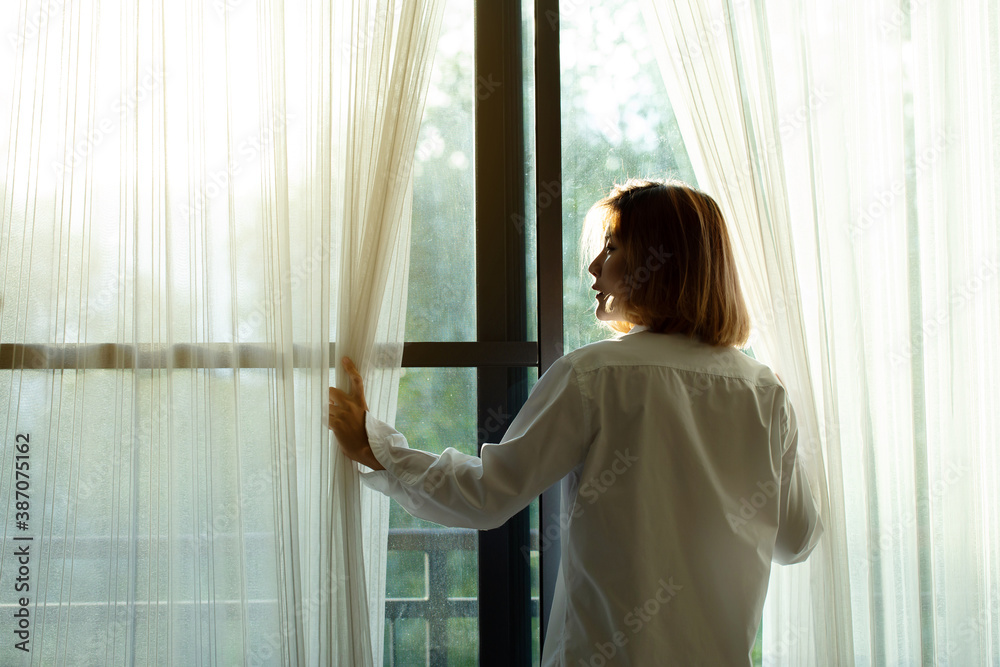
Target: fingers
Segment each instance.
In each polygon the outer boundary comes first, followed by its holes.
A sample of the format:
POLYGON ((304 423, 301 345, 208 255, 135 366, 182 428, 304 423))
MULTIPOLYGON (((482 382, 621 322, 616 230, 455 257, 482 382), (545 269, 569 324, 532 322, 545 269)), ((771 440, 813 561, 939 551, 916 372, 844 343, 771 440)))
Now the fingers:
POLYGON ((330 387, 329 392, 330 402, 339 405, 343 405, 350 401, 350 396, 346 392, 334 387, 330 387))
MULTIPOLYGON (((344 402, 335 402, 331 394, 331 398, 326 416, 325 425, 336 433, 342 431, 349 421, 353 412, 344 402)), ((343 398, 346 394, 339 392, 343 398)))
POLYGON ((363 390, 363 382, 362 377, 353 362, 349 357, 346 356, 342 358, 342 364, 346 372, 351 379, 352 385, 355 389, 363 390))
POLYGON ((367 406, 364 395, 364 390, 363 379, 360 373, 357 369, 353 361, 345 355, 342 359, 342 365, 350 378, 352 386, 352 395, 357 396, 361 404, 367 411, 367 406))
POLYGON ((350 357, 342 357, 342 364, 350 379, 351 385, 351 390, 350 394, 335 387, 329 387, 329 399, 331 406, 331 412, 335 407, 342 407, 354 403, 360 405, 366 412, 368 408, 365 400, 363 379, 350 357))

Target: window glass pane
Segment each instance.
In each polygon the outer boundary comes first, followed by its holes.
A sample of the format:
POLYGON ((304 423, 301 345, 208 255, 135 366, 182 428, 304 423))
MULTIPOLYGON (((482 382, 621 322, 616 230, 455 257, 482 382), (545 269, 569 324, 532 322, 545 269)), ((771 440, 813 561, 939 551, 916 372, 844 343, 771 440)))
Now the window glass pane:
POLYGON ((523 107, 525 190, 525 212, 523 221, 518 221, 518 231, 525 235, 527 301, 527 340, 533 341, 538 339, 537 326, 537 244, 535 207, 544 203, 553 201, 552 197, 556 193, 547 192, 544 199, 536 199, 535 141, 534 42, 533 0, 523 0, 521 9, 522 21, 521 40, 522 44, 523 107))
MULTIPOLYGON (((476 664, 478 660, 478 531, 467 529, 451 529, 410 516, 394 501, 390 506, 390 528, 387 570, 385 649, 384 665, 395 665, 454 664, 476 664)), ((438 453, 450 446, 468 454, 476 454, 477 425, 476 418, 476 370, 472 368, 405 368, 400 383, 396 426, 407 438, 412 447, 438 453)))
POLYGON ((478 618, 453 618, 448 621, 447 628, 450 642, 447 647, 447 665, 452 666, 463 666, 474 667, 479 664, 478 659, 478 618))
POLYGON ((474 100, 475 90, 473 50, 474 42, 472 4, 463 0, 451 0, 446 7, 415 156, 412 231, 406 334, 407 341, 473 341, 476 333, 475 297, 474 159, 474 100))
POLYGON ((530 549, 529 553, 530 577, 530 591, 532 610, 531 626, 532 640, 532 665, 540 665, 540 650, 541 646, 540 629, 540 560, 538 548, 539 513, 539 502, 537 498, 529 505, 530 521, 530 549))
MULTIPOLYGON (((530 544, 529 550, 530 584, 530 593, 532 609, 531 627, 532 639, 532 665, 540 664, 541 643, 539 618, 540 610, 540 562, 538 550, 539 510, 539 502, 537 498, 529 506, 529 516, 530 544)), ((529 395, 538 379, 538 368, 527 368, 528 391, 529 395)))
POLYGON ((564 259, 564 340, 566 351, 610 335, 594 318, 596 302, 590 287, 594 282, 586 270, 590 258, 580 258, 579 245, 583 219, 591 206, 609 191, 611 186, 630 177, 664 178, 673 176, 692 184, 696 183, 649 40, 639 4, 624 0, 568 0, 560 4, 560 30, 564 259))
MULTIPOLYGON (((275 571, 280 535, 272 505, 272 411, 260 408, 273 402, 273 371, 263 369, 189 369, 124 371, 108 369, 0 371, 0 417, 7 475, 0 484, 0 498, 10 507, 8 536, 29 537, 33 548, 29 587, 36 664, 65 664, 65 643, 54 640, 56 623, 71 623, 75 638, 67 641, 77 656, 71 664, 123 664, 123 656, 134 655, 138 664, 155 663, 151 655, 170 643, 164 619, 171 613, 173 631, 194 637, 207 613, 215 619, 214 647, 223 664, 244 663, 244 657, 273 650, 266 642, 280 623, 276 579, 252 574, 275 571), (27 436, 29 444, 21 488, 14 488, 14 444, 19 433, 27 436), (15 491, 28 495, 23 524, 14 528, 15 491), (171 610, 162 601, 180 594, 171 610), (72 591, 72 605, 62 604, 72 591)), ((6 574, 19 566, 11 548, 2 554, 0 604, 9 614, 20 597, 6 574)), ((175 664, 195 664, 203 657, 202 646, 192 641, 174 646, 175 664)), ((12 642, 0 647, 0 665, 23 664, 12 642)))
POLYGON ((423 665, 428 664, 428 645, 427 622, 418 618, 402 618, 390 624, 387 618, 386 643, 384 653, 384 665, 423 665))

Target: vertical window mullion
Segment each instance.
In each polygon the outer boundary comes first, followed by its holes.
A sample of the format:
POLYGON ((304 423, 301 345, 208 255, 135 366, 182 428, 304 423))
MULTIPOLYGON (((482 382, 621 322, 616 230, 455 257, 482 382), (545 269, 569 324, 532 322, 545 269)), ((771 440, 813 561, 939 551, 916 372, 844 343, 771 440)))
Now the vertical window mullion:
MULTIPOLYGON (((475 11, 476 91, 475 169, 477 341, 526 341, 526 273, 523 229, 512 221, 524 220, 524 148, 520 2, 477 2, 475 11)), ((529 542, 529 514, 525 509, 500 528, 479 533, 480 573, 479 613, 480 661, 482 665, 529 665, 531 657, 530 614, 530 570, 526 552, 529 542)), ((479 444, 498 441, 526 398, 526 370, 522 368, 478 368, 479 444)))
MULTIPOLYGON (((539 377, 563 354, 563 311, 561 129, 561 93, 559 47, 559 0, 535 0, 534 91, 535 118, 536 192, 552 193, 545 206, 539 206, 536 201, 539 367, 539 377)), ((540 596, 539 613, 542 645, 546 634, 560 558, 559 530, 560 498, 558 484, 543 492, 539 506, 539 535, 546 537, 546 548, 540 551, 540 596)))

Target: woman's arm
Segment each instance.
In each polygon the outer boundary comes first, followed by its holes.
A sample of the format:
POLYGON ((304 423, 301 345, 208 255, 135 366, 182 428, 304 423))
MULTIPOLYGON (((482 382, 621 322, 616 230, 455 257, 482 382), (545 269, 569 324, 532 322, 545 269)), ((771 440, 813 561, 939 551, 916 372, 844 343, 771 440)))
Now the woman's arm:
POLYGON ((538 381, 528 399, 498 444, 484 444, 479 457, 463 454, 451 447, 438 455, 409 448, 404 436, 368 413, 363 425, 367 439, 363 444, 358 436, 357 407, 351 408, 350 426, 345 431, 346 444, 340 444, 348 456, 357 460, 364 456, 365 447, 384 470, 361 475, 366 484, 392 497, 411 514, 443 525, 486 529, 498 526, 583 461, 594 437, 589 411, 575 369, 565 357, 556 362, 538 381))
POLYGON ((781 564, 790 564, 804 561, 815 547, 823 531, 823 525, 813 493, 798 448, 798 432, 794 411, 789 402, 782 407, 786 410, 787 420, 784 438, 786 445, 781 464, 780 509, 778 529, 774 551, 773 560, 781 564))

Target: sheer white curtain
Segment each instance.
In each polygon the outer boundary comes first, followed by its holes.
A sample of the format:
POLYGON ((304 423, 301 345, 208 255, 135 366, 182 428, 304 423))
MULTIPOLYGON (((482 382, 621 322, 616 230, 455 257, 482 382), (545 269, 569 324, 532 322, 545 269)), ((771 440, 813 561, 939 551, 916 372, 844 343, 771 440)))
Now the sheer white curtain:
POLYGON ((0 644, 2 664, 372 664, 381 662, 387 509, 358 488, 356 469, 339 455, 324 424, 332 354, 351 354, 367 378, 370 408, 382 419, 393 420, 404 319, 408 257, 410 164, 443 7, 439 0, 296 3, 238 0, 211 2, 25 2, 5 4, 0 14, 5 67, 0 69, 0 108, 4 108, 0 224, 0 422, 5 430, 0 460, 3 553, 0 563, 0 601, 5 619, 23 613, 27 653, 8 640, 0 644), (29 564, 19 563, 11 544, 29 544, 29 564), (29 588, 15 589, 16 577, 25 575, 29 588))
POLYGON ((783 376, 795 400, 800 430, 823 497, 827 536, 808 564, 775 569, 764 617, 764 663, 779 665, 921 664, 990 665, 1000 660, 1000 458, 998 452, 1000 354, 992 340, 1000 315, 997 179, 1000 138, 994 120, 1000 104, 1000 24, 995 4, 849 0, 835 4, 796 0, 649 0, 645 7, 664 77, 701 186, 718 198, 733 226, 745 288, 757 322, 753 348, 783 376))
MULTIPOLYGON (((827 537, 806 564, 773 572, 765 619, 764 654, 770 655, 778 627, 786 638, 812 637, 814 631, 850 629, 846 622, 827 624, 827 613, 846 605, 836 599, 848 591, 836 586, 823 586, 814 597, 794 594, 809 589, 809 581, 836 582, 841 571, 843 541, 829 537, 844 533, 843 509, 837 492, 827 493, 824 452, 836 449, 836 436, 828 438, 809 367, 799 283, 789 226, 774 100, 769 94, 762 94, 756 79, 752 91, 745 85, 747 68, 760 75, 761 60, 768 63, 769 55, 752 48, 745 55, 729 26, 732 9, 725 0, 714 2, 648 2, 644 8, 665 82, 700 187, 717 198, 730 224, 743 290, 755 320, 752 342, 755 355, 771 365, 785 381, 796 410, 801 454, 808 462, 812 485, 821 503, 827 537)), ((812 659, 812 641, 784 641, 783 649, 793 664, 805 664, 812 659)), ((847 641, 835 638, 821 664, 843 664, 838 658, 847 641)))
POLYGON ((650 0, 645 7, 659 48, 658 59, 702 188, 716 195, 734 226, 744 285, 757 321, 753 345, 789 384, 823 501, 828 536, 808 564, 776 569, 764 617, 764 664, 991 664, 1000 660, 1000 519, 997 398, 1000 355, 991 339, 1000 317, 997 159, 1000 155, 1000 135, 993 120, 1000 102, 999 9, 990 3, 808 2, 801 0, 650 0))
MULTIPOLYGON (((352 57, 344 60, 341 72, 333 77, 335 87, 333 123, 343 141, 330 168, 344 176, 333 180, 331 207, 343 230, 339 261, 340 278, 336 319, 337 356, 351 354, 365 378, 366 398, 373 415, 389 423, 394 423, 405 319, 410 235, 410 207, 412 196, 412 164, 445 0, 383 0, 353 8, 337 5, 334 44, 352 45, 352 57)), ((368 664, 367 647, 358 646, 356 638, 370 635, 375 665, 382 663, 386 550, 389 498, 361 486, 357 466, 338 452, 332 464, 332 528, 322 534, 332 538, 334 592, 329 617, 321 620, 320 637, 330 627, 340 650, 321 658, 321 664, 368 664), (367 610, 361 602, 373 601, 367 610)), ((350 388, 341 364, 337 363, 337 386, 350 388)), ((325 582, 325 558, 320 558, 317 584, 325 582)), ((320 506, 329 506, 325 495, 320 506)))

